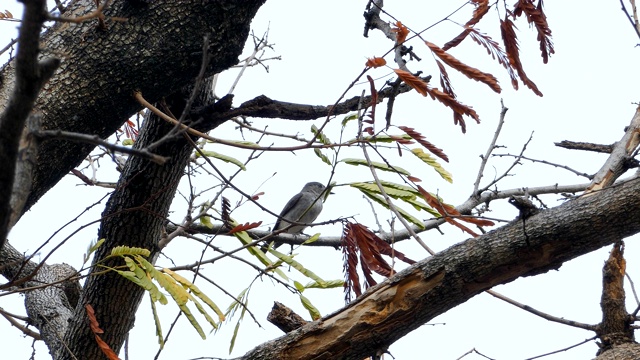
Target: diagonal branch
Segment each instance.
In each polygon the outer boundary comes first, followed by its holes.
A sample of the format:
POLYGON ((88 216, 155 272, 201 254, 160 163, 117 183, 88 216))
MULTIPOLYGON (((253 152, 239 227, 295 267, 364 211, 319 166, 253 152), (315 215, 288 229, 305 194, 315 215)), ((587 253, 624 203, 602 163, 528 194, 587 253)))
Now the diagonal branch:
POLYGON ((0 116, 0 163, 2 167, 0 171, 0 195, 0 250, 4 245, 8 231, 8 226, 11 214, 11 192, 3 189, 12 189, 13 185, 20 138, 27 118, 32 110, 37 97, 43 84, 48 80, 59 65, 60 61, 54 58, 45 59, 41 62, 38 61, 40 32, 47 15, 46 0, 38 0, 36 1, 26 1, 18 41, 18 52, 15 60, 16 66, 16 76, 13 91, 6 107, 0 116))
POLYGON ((640 214, 640 178, 596 192, 592 196, 575 199, 555 208, 542 211, 527 221, 528 246, 520 222, 513 222, 499 229, 455 245, 406 269, 384 282, 371 288, 362 296, 344 308, 319 320, 253 350, 246 354, 242 359, 262 359, 267 358, 290 359, 338 358, 343 359, 360 359, 371 349, 385 347, 439 315, 492 287, 510 282, 520 277, 537 275, 559 267, 565 262, 640 232, 640 223, 635 220, 640 214))

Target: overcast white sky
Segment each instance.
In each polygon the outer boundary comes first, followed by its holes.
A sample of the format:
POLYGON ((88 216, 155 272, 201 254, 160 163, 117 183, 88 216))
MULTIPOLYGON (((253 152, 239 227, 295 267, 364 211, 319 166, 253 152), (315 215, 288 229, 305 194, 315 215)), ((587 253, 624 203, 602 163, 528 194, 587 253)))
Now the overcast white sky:
MULTIPOLYGON (((534 35, 522 18, 518 23, 521 53, 525 69, 545 96, 540 99, 526 89, 514 92, 505 71, 474 43, 467 43, 451 52, 462 61, 498 76, 504 91, 498 96, 482 85, 448 70, 460 99, 477 110, 483 122, 478 125, 469 120, 466 135, 453 126, 449 109, 415 93, 404 95, 395 103, 394 124, 415 127, 447 153, 452 161, 444 166, 454 175, 453 186, 443 181, 432 170, 409 158, 400 159, 401 166, 423 179, 423 187, 440 194, 448 203, 458 205, 469 197, 479 163, 479 155, 484 153, 497 124, 501 97, 509 109, 505 128, 498 143, 507 147, 498 153, 518 153, 533 131, 533 139, 524 155, 566 165, 586 173, 595 173, 607 156, 587 154, 556 148, 553 143, 564 139, 609 144, 620 139, 640 97, 636 88, 639 82, 637 37, 616 2, 585 1, 577 8, 574 3, 545 1, 557 53, 543 66, 534 35)), ((258 35, 270 29, 269 41, 275 44, 273 55, 282 55, 282 61, 269 62, 270 73, 258 68, 248 70, 235 93, 235 105, 261 94, 280 100, 313 104, 332 104, 363 67, 366 57, 383 54, 392 46, 379 32, 371 31, 368 39, 362 38, 364 1, 335 1, 313 2, 268 0, 251 26, 258 35)), ((437 318, 392 346, 390 350, 396 360, 423 358, 456 359, 473 348, 494 359, 523 359, 567 347, 594 335, 587 332, 548 322, 483 294, 437 318)), ((599 310, 602 264, 610 250, 606 248, 565 264, 559 271, 520 280, 494 289, 536 309, 583 323, 597 323, 602 316, 599 310)), ((267 153, 249 167, 246 175, 239 176, 237 184, 248 192, 265 191, 261 201, 276 213, 306 181, 327 181, 331 169, 309 152, 290 153, 267 153)), ((21 251, 29 253, 61 226, 105 194, 107 190, 80 186, 78 179, 68 176, 26 215, 12 233, 10 240, 21 251)), ((280 334, 264 317, 276 299, 306 316, 296 297, 266 280, 253 288, 250 303, 263 329, 246 316, 232 357, 240 356, 253 347, 280 334)), ((229 341, 236 319, 203 342, 183 317, 160 359, 187 359, 202 356, 228 357, 229 341)), ((414 30, 426 28, 457 8, 463 2, 386 2, 385 9, 414 30)), ((546 185, 582 183, 588 181, 566 171, 526 162, 500 185, 500 189, 546 185)), ((342 186, 328 199, 319 221, 351 216, 374 229, 376 225, 368 205, 357 192, 342 186)), ((148 300, 144 300, 131 338, 130 353, 132 359, 152 359, 157 348, 148 300)), ((326 279, 342 279, 341 254, 333 249, 301 249, 298 260, 326 279)), ((235 295, 254 277, 254 271, 228 260, 210 267, 218 282, 235 295)), ((31 342, 5 321, 0 321, 0 345, 11 359, 28 359, 31 353, 31 342)), ((97 236, 95 227, 77 234, 51 259, 79 266, 87 244, 97 236)), ((305 293, 324 315, 341 308, 343 299, 341 288, 333 291, 310 290, 305 293)), ((194 262, 202 249, 188 240, 177 240, 164 251, 178 264, 194 262)), ((467 238, 459 230, 443 226, 444 235, 432 230, 421 237, 433 248, 441 250, 467 238)), ((258 119, 253 123, 257 127, 269 126, 270 131, 299 132, 308 137, 311 124, 258 119)), ((425 39, 440 45, 459 33, 458 26, 447 21, 424 33, 425 39)), ((437 68, 427 48, 417 41, 413 47, 423 61, 408 64, 412 71, 420 70, 437 78, 437 68)), ((263 220, 266 229, 275 219, 246 204, 233 214, 244 222, 263 220)), ((640 274, 638 239, 627 240, 628 273, 636 280, 640 274)), ((556 360, 594 357, 596 349, 594 342, 547 358, 556 360)), ((335 180, 340 183, 370 179, 366 170, 341 165, 335 180)), ((498 19, 504 12, 502 6, 499 14, 493 9, 477 28, 499 40, 498 19)), ((15 313, 23 313, 22 296, 0 297, 0 307, 15 313)), ((492 203, 493 217, 512 220, 517 211, 505 203, 492 203)), ((491 159, 484 179, 500 174, 511 162, 507 159, 491 159)), ((0 43, 2 47, 16 32, 16 23, 0 22, 0 43)), ((416 260, 427 256, 414 244, 405 241, 398 248, 416 260)), ((98 206, 63 234, 99 217, 103 205, 98 206)), ((215 137, 239 139, 232 126, 216 129, 215 137)), ((165 332, 177 311, 168 305, 162 312, 165 332)), ((235 75, 223 74, 217 95, 225 94, 235 75)), ((381 68, 371 74, 380 84, 391 77, 390 69, 381 68)), ((20 17, 21 4, 8 0, 1 7, 20 17)), ((248 153, 238 150, 211 148, 242 160, 248 153)), ((230 299, 210 288, 213 299, 225 308, 230 299)), ((325 235, 340 235, 340 226, 317 227, 325 235)), ((331 140, 340 138, 338 121, 326 131, 331 140)), ((106 163, 99 176, 103 180, 116 179, 106 163)), ((36 360, 49 358, 44 345, 37 346, 36 360)), ((202 179, 201 189, 216 183, 212 177, 202 179)), ((464 24, 469 10, 453 18, 464 24)), ((235 239, 219 238, 221 244, 235 245, 235 239)), ((390 216, 380 208, 375 209, 383 221, 390 216)), ((552 207, 557 196, 543 198, 552 207)), ((369 85, 361 85, 350 96, 358 94, 369 85)), ((353 126, 343 137, 356 136, 353 126)), ((184 202, 179 198, 175 207, 177 212, 184 202)), ((58 243, 64 235, 58 235, 51 243, 58 243)), ((241 197, 229 194, 233 203, 241 197)), ((476 354, 464 359, 481 359, 476 354)), ((356 151, 348 156, 361 157, 356 151)), ((176 212, 177 222, 183 214, 176 212)))

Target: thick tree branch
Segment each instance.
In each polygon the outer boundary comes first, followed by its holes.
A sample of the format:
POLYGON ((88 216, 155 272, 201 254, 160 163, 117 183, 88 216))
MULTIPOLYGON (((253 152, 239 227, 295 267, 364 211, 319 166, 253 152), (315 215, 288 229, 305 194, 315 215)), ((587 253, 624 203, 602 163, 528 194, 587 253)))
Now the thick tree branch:
POLYGON ((627 162, 640 144, 640 106, 638 106, 630 124, 626 129, 625 135, 614 146, 609 157, 605 163, 595 175, 590 186, 585 191, 584 196, 588 196, 595 191, 606 187, 611 184, 629 169, 627 162))
POLYGON ((640 179, 636 179, 596 192, 592 196, 571 201, 533 216, 527 220, 528 247, 520 222, 515 222, 481 236, 456 245, 410 267, 384 282, 368 290, 363 296, 339 311, 249 352, 242 359, 360 359, 373 349, 385 347, 434 318, 485 290, 514 280, 519 277, 537 275, 560 267, 564 262, 640 232, 640 224, 635 220, 640 214, 640 179))
MULTIPOLYGON (((345 114, 351 111, 356 111, 359 107, 368 107, 372 105, 372 96, 366 96, 362 98, 359 96, 351 98, 339 103, 335 106, 331 105, 325 106, 290 103, 271 99, 266 96, 262 95, 245 102, 236 108, 223 113, 215 111, 214 104, 198 109, 191 114, 195 118, 201 117, 206 121, 220 121, 220 119, 228 119, 239 116, 246 116, 268 118, 278 118, 290 120, 312 120, 328 116, 329 114, 334 115, 345 114)), ((387 87, 378 93, 379 103, 383 99, 393 96, 395 92, 393 87, 387 87)), ((397 93, 404 93, 413 89, 404 83, 398 87, 397 93)), ((427 76, 422 79, 428 82, 432 76, 427 76)))
POLYGON ((0 250, 5 243, 11 214, 11 190, 13 186, 20 138, 27 118, 32 110, 35 101, 42 86, 51 76, 60 63, 58 59, 48 59, 38 62, 40 32, 47 15, 46 0, 33 0, 24 2, 25 6, 18 41, 18 51, 15 59, 16 67, 16 78, 8 103, 0 116, 0 163, 2 167, 0 171, 0 220, 0 250))

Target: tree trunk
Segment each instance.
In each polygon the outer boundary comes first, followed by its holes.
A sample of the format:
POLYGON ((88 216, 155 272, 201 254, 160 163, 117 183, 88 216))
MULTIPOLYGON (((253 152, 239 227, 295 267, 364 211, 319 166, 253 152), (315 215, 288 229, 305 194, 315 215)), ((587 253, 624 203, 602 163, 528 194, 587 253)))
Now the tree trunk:
MULTIPOLYGON (((140 90, 146 99, 153 102, 188 85, 198 74, 202 60, 203 37, 209 34, 211 59, 207 74, 219 72, 235 65, 247 39, 250 23, 264 0, 222 1, 171 0, 146 2, 133 0, 115 0, 110 2, 104 13, 106 17, 106 27, 101 29, 96 18, 79 24, 58 21, 41 38, 43 57, 61 57, 62 63, 39 97, 35 110, 43 114, 42 130, 61 130, 96 135, 105 138, 114 133, 129 117, 142 108, 132 97, 134 91, 140 90)), ((50 140, 41 144, 31 191, 24 210, 28 210, 45 193, 89 154, 95 145, 66 141, 50 140)), ((0 112, 4 109, 14 84, 15 65, 12 61, 0 71, 0 112)), ((85 15, 96 10, 94 0, 77 0, 70 3, 64 15, 70 17, 85 15)))

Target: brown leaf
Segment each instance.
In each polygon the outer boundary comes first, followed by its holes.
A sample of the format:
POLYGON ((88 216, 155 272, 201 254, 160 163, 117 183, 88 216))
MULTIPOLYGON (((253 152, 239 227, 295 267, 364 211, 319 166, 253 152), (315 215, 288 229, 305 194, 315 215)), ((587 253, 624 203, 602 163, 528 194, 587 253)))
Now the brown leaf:
POLYGON ((362 294, 358 272, 357 271, 358 263, 357 242, 354 234, 349 226, 345 226, 343 233, 342 240, 341 238, 343 257, 343 270, 345 277, 344 287, 345 297, 345 302, 350 303, 352 299, 350 294, 353 292, 357 298, 362 294))
POLYGON ((434 54, 449 66, 457 70, 469 78, 480 82, 484 83, 497 93, 501 93, 501 89, 496 78, 492 74, 486 73, 465 64, 436 45, 428 41, 425 41, 426 44, 434 54))
POLYGON ((437 147, 428 141, 426 139, 421 133, 417 132, 414 128, 403 126, 397 126, 402 130, 428 150, 435 155, 440 158, 447 162, 449 162, 448 156, 443 152, 443 150, 437 147))
POLYGON ((367 288, 377 283, 372 276, 373 271, 383 276, 388 277, 392 276, 395 272, 391 266, 385 261, 382 255, 392 256, 409 264, 416 262, 408 258, 402 253, 393 248, 387 243, 381 239, 366 227, 360 224, 351 223, 347 223, 344 230, 342 241, 345 261, 345 291, 347 281, 351 282, 350 284, 357 296, 360 296, 360 289, 359 284, 354 283, 354 280, 359 280, 356 269, 358 262, 356 254, 359 253, 360 264, 365 280, 365 287, 367 288))
POLYGON ((489 220, 483 219, 477 217, 467 216, 464 217, 460 217, 460 220, 470 223, 474 224, 481 227, 486 226, 493 226, 496 224, 495 223, 489 220))
POLYGON ((95 335, 95 340, 97 344, 101 350, 107 357, 108 360, 120 360, 120 359, 114 351, 110 348, 108 344, 101 339, 99 335, 95 335))
POLYGON ((464 25, 465 29, 460 34, 450 41, 443 46, 443 50, 445 51, 460 44, 467 36, 470 32, 471 28, 479 22, 483 16, 487 14, 489 10, 488 0, 472 0, 471 2, 475 5, 475 9, 470 20, 464 25))
MULTIPOLYGON (((517 39, 515 32, 515 26, 511 20, 506 18, 500 21, 501 33, 510 64, 516 71, 522 82, 534 92, 537 96, 543 96, 543 94, 539 91, 537 87, 527 76, 523 69, 519 56, 519 49, 517 39)), ((512 78, 512 84, 514 81, 512 78)))
POLYGON ((400 144, 407 145, 414 144, 415 142, 411 140, 406 139, 402 137, 393 135, 389 135, 389 138, 400 144))
POLYGON ((450 205, 442 203, 435 197, 418 185, 418 189, 420 193, 429 206, 436 210, 436 211, 442 215, 443 220, 458 228, 474 237, 480 236, 470 229, 465 226, 454 220, 451 216, 459 216, 461 215, 455 208, 450 205))
POLYGON ((105 332, 99 327, 99 324, 96 317, 95 316, 95 312, 93 308, 90 304, 85 304, 85 308, 89 321, 91 331, 95 334, 101 334, 105 332))
POLYGON ((427 92, 432 98, 441 102, 446 106, 451 108, 454 112, 454 124, 456 125, 460 124, 463 133, 467 132, 466 131, 466 124, 463 119, 461 115, 466 115, 472 117, 478 124, 480 121, 478 114, 469 106, 463 104, 458 101, 450 95, 443 92, 437 89, 433 88, 427 88, 427 92))
POLYGON ((515 90, 518 90, 517 74, 511 64, 506 53, 500 46, 497 42, 487 35, 479 32, 475 29, 469 29, 471 35, 470 36, 472 40, 486 49, 488 54, 492 56, 492 58, 497 60, 507 71, 512 81, 512 84, 515 90))
POLYGON ((90 329, 94 334, 96 343, 97 343, 101 350, 107 357, 110 360, 120 360, 116 353, 111 349, 107 343, 102 340, 98 334, 101 334, 105 332, 100 328, 96 317, 95 316, 95 312, 93 308, 90 304, 85 304, 85 308, 87 316, 89 320, 90 329))
POLYGON ((543 10, 543 1, 539 0, 538 4, 536 7, 531 0, 520 0, 514 5, 513 16, 515 19, 524 13, 529 24, 534 24, 535 27, 538 34, 537 39, 540 44, 541 55, 543 59, 543 63, 547 63, 550 55, 555 53, 554 47, 551 38, 551 30, 549 27, 546 16, 543 10))
POLYGON ((424 96, 426 96, 428 87, 427 83, 418 77, 404 70, 394 69, 394 71, 402 81, 413 88, 419 93, 424 96))
POLYGON ((374 57, 372 58, 368 58, 366 64, 365 64, 367 67, 376 68, 386 65, 386 60, 383 58, 378 57, 374 57))

